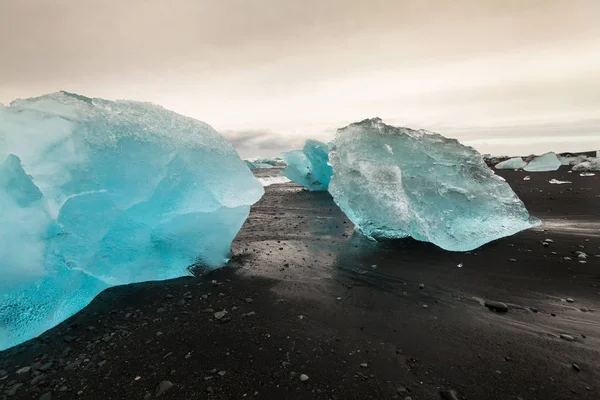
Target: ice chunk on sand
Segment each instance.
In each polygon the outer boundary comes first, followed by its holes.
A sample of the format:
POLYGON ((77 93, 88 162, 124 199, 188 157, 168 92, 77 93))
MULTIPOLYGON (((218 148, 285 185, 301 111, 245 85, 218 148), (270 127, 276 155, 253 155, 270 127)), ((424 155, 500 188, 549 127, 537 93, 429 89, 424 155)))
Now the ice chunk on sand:
POLYGON ((312 191, 326 191, 332 174, 332 169, 328 162, 329 145, 315 140, 308 139, 305 144, 303 150, 295 150, 281 154, 287 166, 282 173, 292 181, 301 185, 312 191))
POLYGON ((549 152, 535 158, 531 161, 523 168, 525 171, 532 172, 555 171, 561 166, 561 161, 559 160, 554 152, 549 152))
POLYGON ((584 177, 595 176, 595 173, 586 172, 582 172, 581 174, 580 172, 580 176, 584 177))
POLYGON ((582 171, 600 171, 600 158, 591 157, 587 159, 587 160, 576 165, 572 168, 573 171, 577 171, 581 172, 582 171))
POLYGON ((588 159, 588 157, 584 155, 559 155, 558 157, 559 161, 560 159, 561 165, 572 165, 570 166, 576 165, 588 159))
POLYGON ((265 187, 275 184, 280 184, 289 183, 290 179, 284 176, 268 176, 264 177, 259 177, 257 178, 260 183, 265 187))
POLYGON ((447 250, 460 251, 472 250, 492 240, 507 236, 539 224, 537 219, 530 217, 523 204, 507 183, 501 180, 485 163, 477 151, 456 141, 431 132, 390 126, 375 118, 352 124, 339 130, 330 153, 330 162, 334 171, 329 190, 336 202, 349 218, 366 235, 373 238, 402 238, 410 236, 418 240, 431 242, 447 250))
POLYGON ((552 178, 549 182, 551 184, 570 184, 573 182, 567 181, 563 181, 552 178))
POLYGON ((520 157, 515 157, 501 162, 495 165, 496 170, 497 169, 520 169, 524 167, 527 163, 520 157))
POLYGON ((109 286, 141 281, 173 278, 188 274, 188 267, 194 264, 216 267, 226 260, 231 242, 246 219, 251 205, 263 195, 264 189, 244 164, 230 143, 205 123, 179 115, 158 106, 138 102, 101 100, 62 92, 31 99, 14 101, 9 107, 0 107, 0 275, 0 350, 12 346, 37 335, 67 318, 89 303, 100 291, 109 286))

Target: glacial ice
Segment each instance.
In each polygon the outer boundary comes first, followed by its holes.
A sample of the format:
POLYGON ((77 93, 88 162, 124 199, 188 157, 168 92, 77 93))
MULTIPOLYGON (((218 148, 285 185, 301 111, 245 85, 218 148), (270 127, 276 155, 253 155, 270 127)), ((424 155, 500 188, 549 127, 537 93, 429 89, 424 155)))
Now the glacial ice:
POLYGON ((600 171, 600 158, 595 157, 591 157, 587 159, 587 160, 580 163, 574 166, 573 166, 572 170, 575 171, 581 172, 582 171, 600 171))
POLYGON ((328 189, 335 201, 355 225, 369 238, 404 238, 410 236, 418 240, 431 242, 444 249, 455 251, 469 251, 495 239, 511 235, 539 224, 538 220, 530 216, 521 201, 507 184, 488 167, 477 151, 436 133, 386 125, 378 117, 355 123, 338 130, 329 157, 334 173, 328 189))
POLYGON ((523 169, 529 172, 536 172, 553 171, 558 170, 561 165, 561 161, 559 160, 554 152, 548 152, 535 158, 526 165, 523 169))
POLYGON ((264 189, 244 164, 231 144, 205 123, 177 114, 155 105, 130 101, 110 101, 61 92, 30 99, 13 101, 8 107, 0 106, 0 275, 0 351, 36 336, 67 318, 85 306, 101 291, 110 286, 142 281, 167 279, 187 275, 191 265, 219 266, 226 260, 231 242, 248 216, 250 206, 262 196, 264 189))
POLYGON ((573 166, 578 164, 587 160, 588 157, 584 155, 569 155, 563 156, 561 155, 557 157, 560 161, 562 166, 563 165, 569 165, 573 166))
POLYGON ((281 172, 292 181, 301 185, 312 191, 326 191, 332 174, 332 169, 328 162, 329 145, 315 140, 310 139, 306 141, 303 150, 296 150, 288 152, 282 154, 283 159, 288 166, 281 172))
POLYGON ((520 157, 514 157, 496 164, 495 167, 497 169, 520 169, 524 167, 524 166, 528 164, 520 157))
POLYGON ((549 181, 550 184, 570 184, 573 182, 569 181, 564 181, 558 180, 554 178, 549 181))

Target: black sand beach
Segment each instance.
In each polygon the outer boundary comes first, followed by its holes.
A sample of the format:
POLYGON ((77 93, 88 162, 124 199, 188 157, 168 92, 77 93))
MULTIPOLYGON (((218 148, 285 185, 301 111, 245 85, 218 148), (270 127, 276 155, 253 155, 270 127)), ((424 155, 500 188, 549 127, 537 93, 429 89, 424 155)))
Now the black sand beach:
POLYGON ((37 338, 0 354, 0 399, 140 399, 157 397, 168 399, 524 399, 600 399, 600 174, 584 178, 562 166, 559 171, 544 173, 500 171, 533 214, 544 221, 541 227, 490 243, 471 253, 453 253, 411 239, 378 244, 358 235, 327 193, 310 193, 293 184, 273 185, 255 206, 232 247, 233 257, 228 267, 198 277, 113 288, 99 295, 88 308, 37 338), (486 300, 505 302, 509 312, 497 313, 483 306, 486 300), (552 178, 573 182, 561 185, 547 183, 552 178), (579 259, 575 251, 584 251, 589 257, 579 259))

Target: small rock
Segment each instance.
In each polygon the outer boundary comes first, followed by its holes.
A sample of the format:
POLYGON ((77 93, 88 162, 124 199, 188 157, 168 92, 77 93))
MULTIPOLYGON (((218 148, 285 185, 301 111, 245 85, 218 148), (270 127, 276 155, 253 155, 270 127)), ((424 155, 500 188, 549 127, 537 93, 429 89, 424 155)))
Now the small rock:
POLYGON ((425 309, 429 308, 428 307, 428 305, 424 304, 421 306, 425 309))
POLYGON ((544 240, 544 242, 549 243, 553 243, 553 240, 548 238, 544 240))
POLYGON ((539 310, 538 309, 534 307, 530 307, 530 310, 534 313, 538 313, 539 310))
POLYGON ((504 303, 496 301, 484 301, 484 306, 493 311, 500 313, 504 313, 508 311, 508 306, 504 303))
POLYGON ((218 375, 222 377, 225 376, 226 372, 227 371, 221 370, 223 371, 219 371, 218 374, 218 375))
POLYGON ((169 381, 163 381, 157 386, 156 391, 156 397, 160 397, 161 396, 166 392, 173 387, 173 384, 169 381))
POLYGON ((51 400, 52 397, 50 392, 47 392, 43 394, 39 397, 39 400, 51 400))
POLYGON ((582 370, 581 369, 577 364, 573 363, 572 366, 573 369, 578 372, 582 370))
POLYGON ((581 306, 580 311, 585 312, 589 311, 588 310, 586 307, 582 307, 581 306))
POLYGON ((310 378, 305 374, 301 374, 300 376, 300 380, 303 382, 307 381, 310 378))
POLYGON ((459 400, 457 395, 456 391, 452 390, 442 390, 444 391, 440 391, 440 397, 445 400, 459 400))
POLYGON ((579 259, 585 259, 587 258, 587 254, 586 254, 582 252, 583 253, 579 253, 578 256, 579 259))
POLYGON ((368 364, 366 363, 361 363, 360 366, 362 368, 367 368, 368 366, 368 364))
POLYGON ((17 370, 16 373, 18 375, 22 375, 28 373, 31 369, 30 365, 25 367, 23 367, 17 370))
POLYGON ((22 383, 17 383, 15 384, 7 390, 6 394, 9 396, 14 396, 20 387, 24 386, 23 385, 22 383))
POLYGON ((256 314, 254 311, 253 311, 246 313, 241 316, 245 317, 249 317, 252 316, 256 314))
POLYGON ((253 301, 253 299, 249 297, 247 299, 246 297, 244 301, 247 303, 252 303, 253 301))
POLYGON ((214 317, 216 320, 220 320, 226 316, 228 314, 227 311, 223 310, 214 313, 214 317))
POLYGON ((517 260, 513 258, 510 258, 509 261, 512 262, 517 262, 517 260))
POLYGON ((571 298, 566 298, 566 300, 568 303, 572 303, 575 301, 571 298))
POLYGON ((422 283, 420 284, 419 285, 419 289, 424 289, 425 285, 422 283))
POLYGON ((575 340, 573 336, 566 334, 560 334, 560 338, 567 341, 573 341, 575 340))

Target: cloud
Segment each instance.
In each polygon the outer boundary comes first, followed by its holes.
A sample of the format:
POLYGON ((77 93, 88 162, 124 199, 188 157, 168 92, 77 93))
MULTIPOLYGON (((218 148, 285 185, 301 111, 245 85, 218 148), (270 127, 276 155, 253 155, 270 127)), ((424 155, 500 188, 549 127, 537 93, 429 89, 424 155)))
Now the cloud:
POLYGON ((291 150, 302 146, 306 138, 284 135, 265 129, 260 129, 256 130, 230 130, 222 131, 221 134, 231 142, 243 158, 248 158, 260 156, 271 157, 277 156, 282 152, 291 150))

